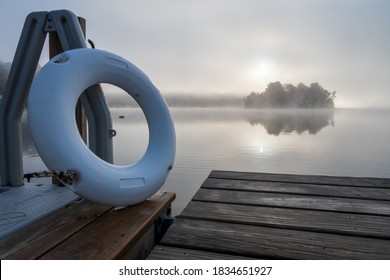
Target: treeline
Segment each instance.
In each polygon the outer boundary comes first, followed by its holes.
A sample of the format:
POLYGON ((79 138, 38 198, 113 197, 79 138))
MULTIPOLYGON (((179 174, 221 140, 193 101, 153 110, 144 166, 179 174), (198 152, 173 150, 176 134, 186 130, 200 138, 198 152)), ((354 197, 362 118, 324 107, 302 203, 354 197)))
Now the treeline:
POLYGON ((253 92, 243 99, 244 107, 249 108, 334 108, 334 102, 336 91, 330 92, 317 83, 313 83, 308 86, 302 83, 300 83, 296 86, 289 84, 282 85, 279 81, 269 83, 266 89, 262 93, 253 92))
MULTIPOLYGON (((181 94, 171 93, 166 94, 162 94, 169 107, 199 107, 203 108, 212 107, 242 107, 242 97, 237 95, 237 96, 219 94, 211 95, 200 94, 198 95, 185 93, 181 94)), ((110 108, 111 107, 139 107, 135 100, 124 94, 111 93, 106 95, 106 100, 110 108)))
POLYGON ((202 108, 211 107, 242 107, 242 99, 239 95, 219 94, 211 94, 211 93, 207 95, 203 94, 175 94, 172 93, 168 94, 164 94, 164 97, 169 107, 204 107, 202 108))

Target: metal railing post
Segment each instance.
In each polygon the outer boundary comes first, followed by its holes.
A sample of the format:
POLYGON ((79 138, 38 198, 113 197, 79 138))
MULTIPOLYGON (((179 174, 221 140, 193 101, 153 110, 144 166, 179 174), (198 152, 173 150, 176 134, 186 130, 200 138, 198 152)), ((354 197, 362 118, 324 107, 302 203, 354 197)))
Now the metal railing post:
POLYGON ((2 186, 18 186, 23 185, 22 137, 21 126, 21 117, 26 104, 27 97, 34 77, 46 36, 44 29, 48 12, 35 12, 28 15, 25 21, 6 85, 5 91, 0 106, 0 177, 2 186))
MULTIPOLYGON (((10 71, 0 106, 0 186, 18 186, 23 185, 23 169, 22 146, 21 119, 28 95, 35 73, 46 37, 46 33, 56 32, 63 51, 71 49, 87 47, 81 27, 77 17, 72 12, 65 10, 60 10, 49 12, 33 12, 27 16, 10 71)), ((113 163, 112 137, 111 133, 112 125, 110 113, 100 85, 93 85, 82 94, 80 98, 88 119, 89 129, 89 147, 99 157, 108 162, 113 163)))
MULTIPOLYGON (((80 98, 88 120, 89 147, 97 156, 106 161, 112 163, 113 161, 113 157, 112 138, 110 132, 112 128, 112 123, 110 113, 104 97, 102 89, 100 85, 93 85, 84 92, 80 98)), ((49 32, 54 29, 57 32, 59 40, 64 51, 77 48, 85 48, 87 47, 82 30, 77 17, 71 12, 67 10, 50 11, 48 18, 48 24, 45 31, 49 32), (48 28, 50 23, 52 28, 48 28)))

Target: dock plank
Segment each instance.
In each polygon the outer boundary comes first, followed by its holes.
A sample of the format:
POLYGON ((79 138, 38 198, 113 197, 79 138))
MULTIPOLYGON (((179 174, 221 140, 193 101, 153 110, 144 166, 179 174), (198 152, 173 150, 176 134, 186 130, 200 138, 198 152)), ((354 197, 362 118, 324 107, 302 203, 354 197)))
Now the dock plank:
POLYGON ((388 201, 340 198, 317 196, 300 196, 291 194, 277 193, 260 193, 245 191, 217 190, 213 189, 207 189, 201 188, 195 195, 193 198, 194 201, 220 202, 227 203, 244 204, 264 206, 269 206, 302 209, 305 209, 335 211, 351 213, 370 214, 390 216, 390 209, 388 201))
POLYGON ((63 241, 71 236, 89 224, 108 211, 111 207, 88 201, 81 201, 83 202, 73 203, 52 214, 44 219, 42 219, 21 231, 5 239, 0 242, 0 259, 36 259, 48 252, 51 248, 55 247, 63 241))
POLYGON ((309 231, 323 232, 368 237, 374 237, 390 239, 390 217, 365 215, 334 212, 329 212, 324 216, 323 211, 297 209, 293 210, 286 208, 267 207, 261 206, 226 204, 222 203, 191 201, 183 211, 180 216, 181 218, 205 220, 237 223, 273 227, 286 228, 309 231))
POLYGON ((356 177, 327 176, 313 175, 280 174, 268 173, 239 172, 233 171, 226 171, 214 170, 210 173, 209 178, 230 179, 248 180, 261 181, 280 182, 295 183, 304 183, 311 184, 324 185, 358 186, 369 187, 390 188, 390 178, 378 178, 356 177))
POLYGON ((91 224, 86 227, 76 235, 72 236, 45 254, 39 259, 118 259, 125 255, 129 248, 139 239, 161 214, 162 209, 168 207, 175 198, 174 193, 162 193, 159 197, 155 197, 154 200, 147 200, 142 203, 123 209, 117 211, 111 210, 91 224))
POLYGON ((285 229, 275 228, 210 221, 187 219, 182 219, 178 218, 168 231, 161 243, 163 246, 180 247, 190 249, 201 250, 225 254, 239 255, 256 258, 279 259, 390 259, 390 241, 384 242, 379 239, 359 237, 285 229))
POLYGON ((27 183, 23 186, 17 187, 0 187, 0 240, 5 238, 46 216, 64 207, 73 201, 79 198, 77 195, 67 188, 53 185, 38 186, 32 183, 27 183))
POLYGON ((201 259, 210 254, 221 254, 239 258, 243 257, 261 259, 390 259, 390 178, 369 178, 257 173, 222 171, 212 171, 185 209, 177 218, 162 240, 154 257, 163 259, 186 258, 185 252, 196 252, 190 257, 201 259))
POLYGON ((251 258, 244 257, 235 255, 220 254, 211 252, 207 252, 198 250, 194 250, 182 248, 169 247, 158 245, 154 249, 147 259, 150 260, 158 260, 162 259, 167 260, 175 260, 179 259, 190 260, 220 260, 251 259, 251 258))
POLYGON ((269 192, 284 193, 304 195, 314 195, 331 197, 335 197, 369 199, 385 200, 390 201, 390 188, 366 187, 343 186, 337 185, 321 185, 311 184, 278 182, 260 181, 254 181, 223 179, 208 178, 204 182, 201 187, 205 188, 233 190, 241 190, 261 192, 269 192))
POLYGON ((104 205, 83 199, 72 203, 62 208, 4 239, 0 241, 0 259, 105 259, 132 258, 145 258, 153 247, 157 239, 162 215, 169 214, 171 202, 176 198, 174 193, 164 192, 166 193, 157 193, 142 203, 118 210, 111 206, 104 205))

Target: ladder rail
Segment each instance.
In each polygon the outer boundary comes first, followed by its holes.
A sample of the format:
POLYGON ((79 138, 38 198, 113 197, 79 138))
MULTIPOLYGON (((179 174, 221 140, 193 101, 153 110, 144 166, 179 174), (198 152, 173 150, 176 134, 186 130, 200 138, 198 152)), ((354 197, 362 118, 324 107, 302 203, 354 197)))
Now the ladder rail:
POLYGON ((22 139, 21 124, 21 119, 27 100, 28 93, 32 83, 42 50, 45 41, 46 35, 43 31, 45 25, 48 12, 33 12, 27 16, 14 57, 0 106, 0 173, 2 186, 18 186, 23 185, 22 139))
MULTIPOLYGON (((24 184, 23 177, 22 139, 21 124, 21 119, 27 100, 28 95, 43 48, 47 33, 57 33, 63 51, 76 48, 83 48, 87 47, 81 27, 77 18, 73 13, 67 10, 59 10, 48 12, 32 12, 26 18, 12 64, 0 106, 0 186, 20 186, 24 184)), ((112 123, 110 113, 100 85, 93 85, 80 98, 87 116, 89 131, 89 147, 99 157, 108 162, 113 163, 112 133, 112 123)))

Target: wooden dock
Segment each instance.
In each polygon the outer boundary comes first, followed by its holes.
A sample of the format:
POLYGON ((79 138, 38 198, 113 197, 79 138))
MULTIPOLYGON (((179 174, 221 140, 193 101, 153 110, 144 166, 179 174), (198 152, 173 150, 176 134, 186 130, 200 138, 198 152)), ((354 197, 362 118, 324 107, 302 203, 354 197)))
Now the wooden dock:
POLYGON ((390 259, 390 179, 294 175, 213 171, 187 206, 149 256, 148 259, 243 259, 247 258, 264 259, 390 259))
POLYGON ((117 209, 113 207, 91 202, 86 200, 75 201, 18 231, 0 241, 0 259, 6 259, 136 259, 144 259, 151 251, 164 228, 164 216, 170 216, 170 206, 175 197, 175 193, 158 193, 145 201, 136 205, 121 209, 117 209))

